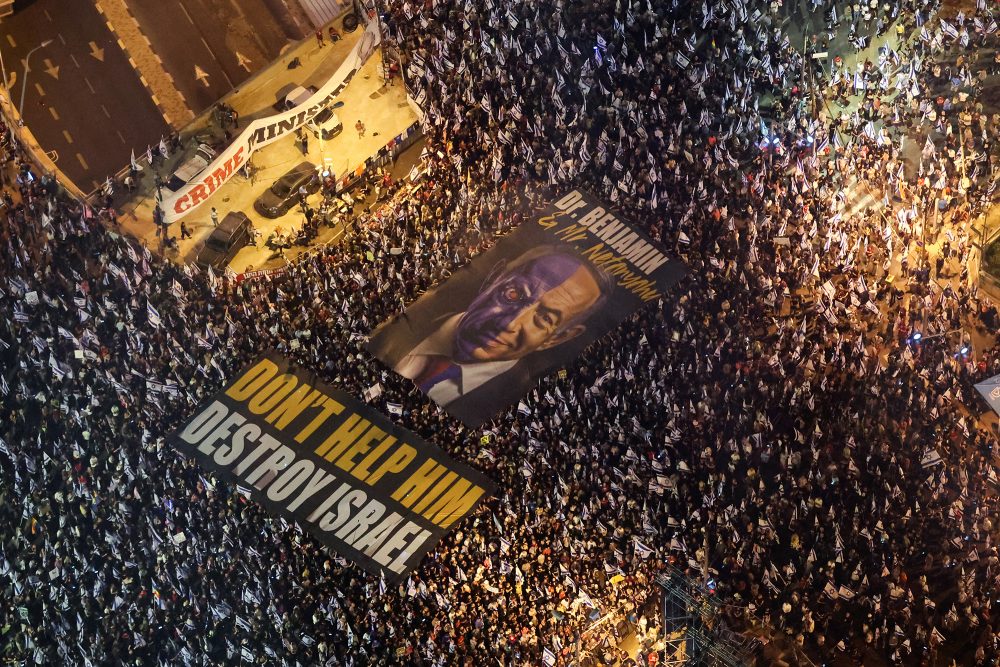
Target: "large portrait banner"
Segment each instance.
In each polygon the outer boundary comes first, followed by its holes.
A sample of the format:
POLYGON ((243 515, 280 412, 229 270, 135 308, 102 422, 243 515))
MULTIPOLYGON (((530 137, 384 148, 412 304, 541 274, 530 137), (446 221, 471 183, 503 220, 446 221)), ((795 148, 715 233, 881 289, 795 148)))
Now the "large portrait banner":
POLYGON ((442 537, 496 488, 484 475, 456 461, 415 434, 397 426, 380 413, 343 392, 321 382, 313 372, 294 366, 285 358, 272 352, 251 365, 233 382, 209 400, 169 437, 170 444, 232 483, 271 514, 295 522, 325 544, 368 571, 394 583, 410 572, 442 537))
POLYGON ((413 382, 423 393, 470 427, 476 428, 525 395, 545 373, 568 364, 645 302, 656 301, 687 271, 681 261, 669 257, 657 244, 587 191, 576 189, 561 197, 436 288, 428 292, 398 316, 380 325, 370 335, 369 352, 395 371, 413 382))

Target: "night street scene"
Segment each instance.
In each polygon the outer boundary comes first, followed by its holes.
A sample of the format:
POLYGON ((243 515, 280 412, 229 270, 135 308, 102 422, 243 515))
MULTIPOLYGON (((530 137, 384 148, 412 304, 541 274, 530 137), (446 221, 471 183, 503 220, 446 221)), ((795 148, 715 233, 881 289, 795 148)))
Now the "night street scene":
POLYGON ((1000 314, 1000 3, 990 0, 264 0, 0 0, 0 664, 13 666, 540 667, 955 667, 1000 665, 1000 314))

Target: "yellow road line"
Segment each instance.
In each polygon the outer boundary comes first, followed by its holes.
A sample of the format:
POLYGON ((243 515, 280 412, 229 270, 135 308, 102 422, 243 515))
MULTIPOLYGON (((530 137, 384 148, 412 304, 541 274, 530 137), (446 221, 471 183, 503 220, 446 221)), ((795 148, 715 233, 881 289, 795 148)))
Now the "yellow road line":
POLYGON ((63 129, 63 134, 65 139, 68 144, 72 144, 74 142, 73 141, 72 137, 68 131, 64 130, 63 129))
POLYGON ((54 119, 58 121, 60 118, 54 107, 49 106, 51 107, 48 107, 50 112, 54 119))
POLYGON ((83 157, 80 153, 77 153, 76 156, 78 160, 81 164, 85 170, 89 170, 89 166, 83 157))

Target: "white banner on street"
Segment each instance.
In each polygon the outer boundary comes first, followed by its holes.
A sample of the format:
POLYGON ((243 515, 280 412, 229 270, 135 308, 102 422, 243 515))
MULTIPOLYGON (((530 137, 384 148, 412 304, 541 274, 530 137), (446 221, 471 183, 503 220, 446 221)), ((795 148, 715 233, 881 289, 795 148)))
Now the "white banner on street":
POLYGON ((381 42, 377 22, 370 22, 362 37, 330 79, 304 103, 288 111, 253 121, 199 176, 163 201, 164 222, 173 223, 202 204, 239 170, 254 151, 294 132, 332 102, 353 75, 375 51, 381 42))

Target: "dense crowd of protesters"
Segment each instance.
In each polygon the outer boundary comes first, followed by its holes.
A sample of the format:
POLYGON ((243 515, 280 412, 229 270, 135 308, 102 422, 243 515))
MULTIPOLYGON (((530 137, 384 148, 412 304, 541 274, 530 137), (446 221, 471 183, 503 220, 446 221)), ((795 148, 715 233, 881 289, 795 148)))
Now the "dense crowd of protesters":
MULTIPOLYGON (((1000 565, 993 534, 998 480, 992 459, 996 436, 979 426, 974 384, 997 366, 968 344, 990 310, 969 277, 970 225, 995 197, 998 124, 976 95, 995 73, 979 56, 997 48, 996 21, 983 4, 970 16, 940 18, 932 1, 889 0, 867 20, 843 19, 874 40, 901 16, 912 41, 881 50, 859 42, 832 71, 808 68, 786 33, 787 7, 746 1, 529 3, 512 0, 396 2, 383 21, 387 38, 408 55, 407 80, 426 115, 427 149, 421 179, 391 184, 392 196, 343 240, 268 276, 238 283, 166 262, 102 226, 92 210, 59 198, 51 179, 21 178, 0 232, 0 406, 0 600, 0 656, 23 664, 569 665, 584 651, 608 665, 646 660, 647 646, 619 655, 619 619, 648 631, 647 602, 658 594, 651 580, 665 560, 716 580, 720 597, 764 618, 825 661, 918 664, 958 654, 971 665, 997 663, 995 596, 1000 565), (357 396, 379 382, 383 401, 403 404, 401 423, 496 479, 501 492, 449 535, 402 585, 388 588, 163 445, 163 437, 248 361, 274 348, 357 396), (365 352, 367 334, 571 184, 589 187, 686 260, 691 274, 671 294, 592 346, 576 368, 543 380, 524 402, 477 433, 465 429, 365 352)), ((810 9, 837 30, 836 6, 818 1, 810 9)))

